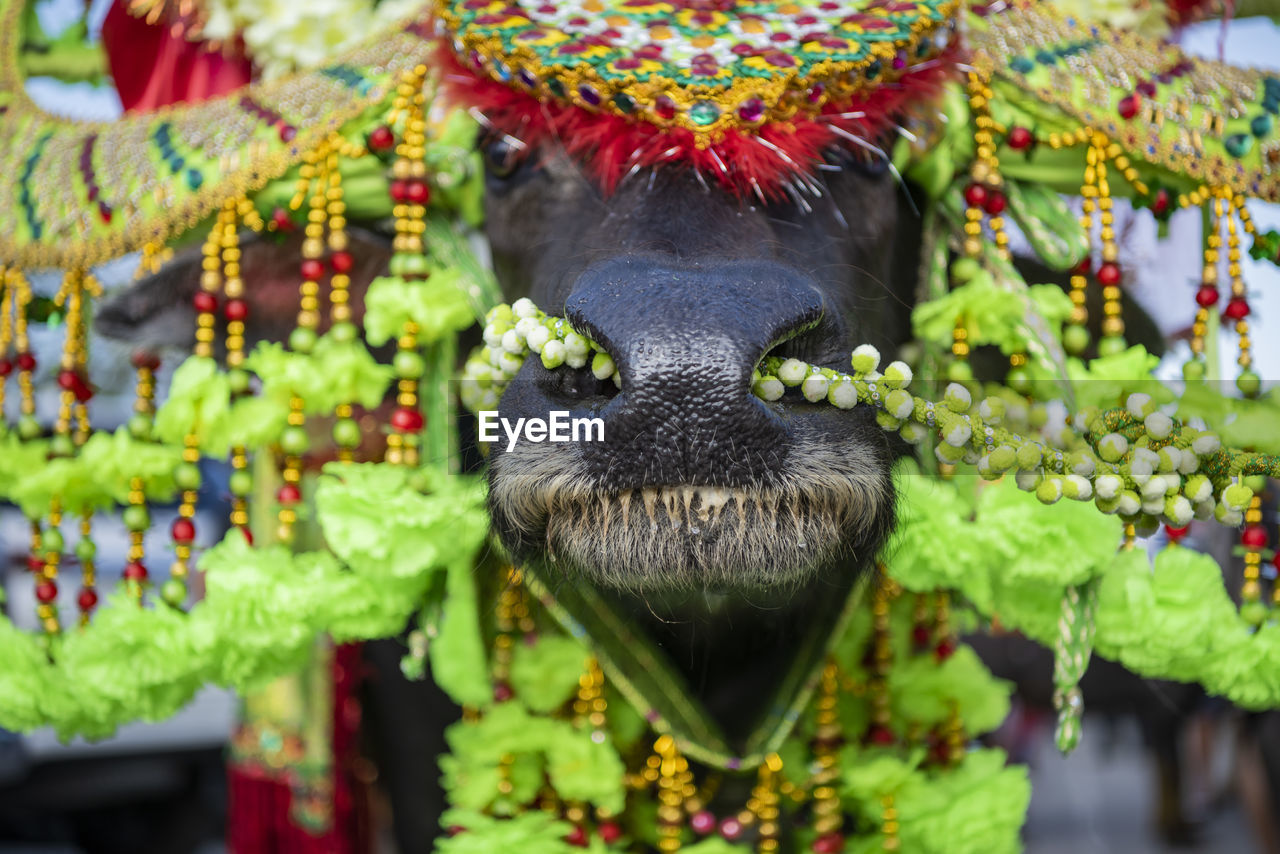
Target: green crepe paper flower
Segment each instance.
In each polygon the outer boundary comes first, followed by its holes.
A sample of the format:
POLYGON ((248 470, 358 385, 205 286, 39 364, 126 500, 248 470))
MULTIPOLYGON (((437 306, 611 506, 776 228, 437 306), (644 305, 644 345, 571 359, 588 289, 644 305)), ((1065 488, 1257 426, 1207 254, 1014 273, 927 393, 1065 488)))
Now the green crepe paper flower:
POLYGON ((1071 309, 1070 299, 1055 285, 1031 285, 1024 291, 999 287, 990 273, 984 270, 944 296, 919 304, 912 312, 913 329, 916 337, 940 347, 949 347, 957 319, 964 318, 971 345, 993 344, 1007 354, 1029 351, 1040 341, 1027 322, 1028 315, 1038 315, 1056 335, 1071 309))
POLYGON ((135 476, 142 479, 147 498, 153 501, 166 502, 172 499, 177 489, 173 478, 175 469, 181 461, 182 447, 137 440, 123 426, 113 433, 97 432, 92 434, 78 452, 79 459, 110 492, 115 504, 128 504, 131 481, 135 476))
POLYGON ((48 442, 44 440, 22 441, 16 432, 0 433, 0 499, 9 500, 14 486, 24 479, 34 470, 44 465, 47 458, 48 442))
POLYGON ((681 851, 685 854, 750 854, 751 849, 742 845, 738 845, 731 843, 719 836, 713 836, 688 846, 682 847, 681 851))
POLYGON ((434 850, 439 854, 497 854, 501 852, 524 854, 579 854, 591 850, 572 846, 564 839, 574 830, 572 825, 540 810, 529 811, 507 818, 496 818, 474 809, 452 809, 443 814, 441 826, 463 828, 463 832, 439 839, 434 850))
POLYGON ((5 664, 0 669, 0 720, 7 729, 29 731, 45 724, 51 712, 67 705, 67 698, 58 696, 55 673, 37 636, 20 629, 6 618, 0 617, 0 660, 5 664))
POLYGON ((895 798, 895 806, 899 813, 901 850, 924 854, 1016 854, 1022 850, 1020 835, 1030 797, 1030 785, 1025 766, 1007 766, 1005 754, 998 750, 977 750, 968 752, 958 766, 945 772, 930 775, 929 785, 902 787, 895 798))
POLYGON ((509 681, 516 697, 532 712, 549 713, 560 707, 574 695, 589 653, 579 642, 569 637, 541 634, 533 645, 516 644, 513 649, 509 675, 509 681))
POLYGON ((434 473, 428 468, 417 472, 400 466, 378 463, 329 463, 317 486, 316 502, 318 519, 329 547, 353 571, 376 579, 419 576, 432 570, 469 561, 481 545, 489 527, 483 504, 483 485, 477 478, 434 473), (410 487, 410 476, 427 479, 428 495, 410 487))
POLYGON ((228 417, 230 405, 230 385, 227 377, 212 358, 191 355, 174 372, 167 398, 157 411, 155 421, 155 435, 168 444, 181 445, 188 434, 194 434, 200 439, 202 447, 206 437, 213 436, 225 428, 224 420, 228 417))
POLYGON ((378 364, 360 341, 340 341, 331 335, 325 335, 318 340, 310 355, 288 351, 278 343, 261 342, 245 361, 246 367, 258 375, 263 382, 262 397, 285 402, 295 395, 302 399, 307 414, 328 414, 339 404, 354 402, 371 409, 379 404, 393 375, 392 367, 378 364))
POLYGON ((1089 407, 1107 409, 1123 405, 1131 393, 1149 394, 1155 403, 1163 404, 1173 400, 1173 394, 1158 380, 1153 379, 1153 371, 1161 359, 1148 353, 1143 345, 1134 345, 1115 355, 1091 359, 1087 367, 1078 359, 1068 360, 1067 369, 1075 394, 1076 412, 1089 407))
POLYGON ((30 518, 38 518, 48 512, 53 498, 58 498, 64 511, 79 514, 112 506, 114 502, 112 492, 100 478, 97 472, 85 464, 84 460, 78 456, 53 459, 33 468, 11 487, 9 498, 30 518))
POLYGON ((932 655, 909 655, 897 661, 890 675, 889 686, 893 714, 899 719, 931 727, 946 721, 954 706, 970 732, 988 732, 998 727, 1008 713, 1011 684, 993 677, 970 647, 961 644, 950 657, 939 665, 932 655))
POLYGON ((238 399, 232 404, 229 415, 217 437, 218 456, 226 455, 232 447, 262 448, 274 442, 285 428, 289 411, 288 400, 257 395, 248 395, 238 399))
POLYGON ((371 284, 366 295, 364 325, 367 340, 376 347, 399 336, 406 322, 411 321, 419 325, 418 340, 421 345, 430 344, 449 334, 468 328, 478 320, 467 295, 465 278, 459 269, 433 269, 426 280, 407 281, 397 276, 380 277, 371 284))
POLYGON ((439 621, 437 637, 427 646, 432 676, 437 685, 457 703, 464 706, 489 707, 493 702, 493 689, 489 680, 485 644, 480 623, 478 596, 471 561, 460 560, 450 565, 445 579, 448 608, 444 610, 439 621))
POLYGON ((879 818, 881 797, 887 794, 894 795, 917 788, 924 783, 919 770, 926 754, 924 748, 915 748, 905 757, 883 749, 850 745, 842 750, 840 765, 842 769, 842 796, 867 811, 860 810, 866 818, 879 818))
POLYGON ((970 509, 956 485, 922 473, 915 460, 900 461, 894 468, 894 482, 898 497, 898 525, 885 555, 894 579, 910 591, 921 592, 954 587, 962 582, 966 568, 982 559, 981 546, 972 538, 958 534, 969 525, 970 509))

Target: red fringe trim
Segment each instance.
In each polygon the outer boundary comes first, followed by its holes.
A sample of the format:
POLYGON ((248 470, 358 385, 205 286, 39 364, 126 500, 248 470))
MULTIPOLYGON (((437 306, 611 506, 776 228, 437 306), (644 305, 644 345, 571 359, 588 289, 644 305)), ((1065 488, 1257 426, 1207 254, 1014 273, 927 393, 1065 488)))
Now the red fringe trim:
POLYGON ((446 44, 439 49, 447 93, 455 102, 477 109, 495 129, 535 147, 553 139, 572 157, 583 164, 608 194, 631 172, 668 162, 684 162, 713 177, 736 194, 778 198, 787 180, 810 171, 822 160, 823 151, 833 145, 856 148, 840 131, 872 142, 909 106, 931 98, 955 71, 957 52, 953 49, 907 73, 897 81, 879 86, 867 97, 839 105, 827 104, 819 116, 769 124, 756 131, 729 130, 712 146, 699 149, 694 132, 681 128, 664 128, 645 122, 565 104, 544 102, 526 92, 479 75, 464 67, 446 44))

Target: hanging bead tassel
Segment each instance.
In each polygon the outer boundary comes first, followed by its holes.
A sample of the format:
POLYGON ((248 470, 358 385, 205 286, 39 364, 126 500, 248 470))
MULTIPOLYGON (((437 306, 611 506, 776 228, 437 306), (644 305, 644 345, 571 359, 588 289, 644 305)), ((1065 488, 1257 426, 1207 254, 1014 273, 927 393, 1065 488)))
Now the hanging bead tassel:
POLYGON ((1203 264, 1201 282, 1196 294, 1197 310, 1193 321, 1190 345, 1192 357, 1183 367, 1183 376, 1188 380, 1202 379, 1206 376, 1205 343, 1211 311, 1217 308, 1219 302, 1218 277, 1219 248, 1221 244, 1220 233, 1224 210, 1221 198, 1213 198, 1211 221, 1208 230, 1204 237, 1203 264))
POLYGON ((1098 283, 1102 286, 1103 308, 1102 337, 1097 347, 1101 356, 1115 355, 1126 349, 1125 332, 1122 310, 1120 283, 1122 279, 1122 273, 1118 263, 1118 247, 1115 238, 1113 204, 1108 176, 1107 161, 1112 152, 1104 135, 1095 133, 1090 151, 1096 172, 1094 186, 1100 223, 1101 261, 1095 274, 1098 283))
POLYGON ((769 755, 759 769, 757 780, 747 807, 757 820, 757 843, 756 850, 762 854, 773 854, 780 849, 779 800, 779 781, 783 766, 782 758, 776 753, 769 755))
POLYGON ((838 707, 840 672, 835 660, 829 659, 823 669, 816 704, 814 739, 812 744, 813 758, 811 769, 814 840, 813 849, 818 854, 838 854, 844 847, 842 810, 838 787, 840 782, 839 752, 843 744, 843 732, 839 720, 838 707))
POLYGON ((27 319, 27 308, 32 298, 32 294, 29 284, 21 272, 11 268, 8 272, 8 288, 13 311, 15 360, 14 364, 17 368, 20 399, 20 413, 17 430, 21 439, 30 440, 39 437, 43 431, 35 416, 35 403, 33 375, 37 365, 34 355, 30 349, 27 319))
POLYGON ((1068 587, 1063 597, 1054 648, 1054 703, 1057 714, 1055 741, 1058 748, 1063 754, 1069 754, 1078 744, 1080 738, 1083 707, 1083 699, 1078 685, 1091 658, 1094 627, 1093 617, 1097 600, 1097 582, 1093 580, 1081 585, 1068 587))
POLYGON ((872 746, 890 746, 898 739, 891 728, 890 703, 887 680, 893 657, 889 615, 891 603, 896 594, 896 584, 888 578, 885 568, 881 565, 872 600, 872 632, 870 673, 868 683, 868 691, 871 703, 871 719, 866 738, 872 746))
POLYGON ((81 588, 78 594, 77 603, 80 613, 80 625, 87 625, 98 602, 98 595, 96 591, 96 546, 92 538, 92 514, 87 514, 81 518, 80 529, 80 538, 76 547, 76 554, 81 566, 82 580, 81 588))
POLYGON ((655 742, 650 764, 656 759, 659 804, 658 811, 658 849, 665 854, 679 851, 682 846, 685 815, 683 804, 684 789, 680 778, 688 769, 688 762, 680 753, 672 736, 663 734, 655 742))
MULTIPOLYGON (((221 212, 215 229, 219 230, 222 290, 225 298, 222 308, 226 326, 226 366, 233 401, 250 393, 250 377, 243 367, 245 356, 245 324, 249 315, 249 307, 244 298, 244 283, 241 276, 239 234, 238 222, 241 217, 257 216, 251 203, 244 198, 228 201, 221 212)), ((230 448, 231 473, 229 483, 232 500, 230 523, 251 540, 249 529, 248 497, 252 490, 252 478, 248 470, 249 462, 245 446, 236 445, 230 448)))
POLYGON ((1244 565, 1240 612, 1241 618, 1254 627, 1259 626, 1267 619, 1267 608, 1262 600, 1260 579, 1261 575, 1262 551, 1267 546, 1267 537, 1265 529, 1262 525, 1262 497, 1254 494, 1244 516, 1245 525, 1240 536, 1244 565))
MULTIPOLYGON (((1241 265, 1240 239, 1237 229, 1236 219, 1243 207, 1243 197, 1234 194, 1230 187, 1222 187, 1221 194, 1227 207, 1227 257, 1231 294, 1222 316, 1227 320, 1234 321, 1234 329, 1238 336, 1238 353, 1237 361, 1240 371, 1236 379, 1237 388, 1245 397, 1252 398, 1257 396, 1261 387, 1261 378, 1252 368, 1251 342, 1248 321, 1251 311, 1241 265)), ((1241 222, 1243 228, 1243 216, 1241 222)))

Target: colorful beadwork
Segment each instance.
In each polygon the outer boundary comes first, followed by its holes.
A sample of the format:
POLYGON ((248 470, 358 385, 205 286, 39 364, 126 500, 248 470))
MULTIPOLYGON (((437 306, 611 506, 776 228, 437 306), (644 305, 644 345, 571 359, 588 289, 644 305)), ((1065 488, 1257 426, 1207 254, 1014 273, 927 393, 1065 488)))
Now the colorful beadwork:
POLYGON ((476 72, 544 99, 668 127, 686 128, 707 142, 726 129, 755 129, 766 123, 817 114, 826 104, 838 104, 902 75, 913 64, 941 53, 951 43, 959 6, 954 0, 834 2, 698 2, 694 0, 595 0, 554 4, 532 0, 512 4, 482 0, 439 0, 437 8, 453 38, 452 44, 460 60, 476 72))
POLYGON ((974 65, 1106 135, 1132 156, 1180 175, 1270 201, 1280 200, 1280 136, 1271 115, 1280 107, 1280 77, 1187 56, 1174 45, 1100 27, 1062 14, 1047 3, 1022 3, 988 20, 976 19, 968 34, 974 65))

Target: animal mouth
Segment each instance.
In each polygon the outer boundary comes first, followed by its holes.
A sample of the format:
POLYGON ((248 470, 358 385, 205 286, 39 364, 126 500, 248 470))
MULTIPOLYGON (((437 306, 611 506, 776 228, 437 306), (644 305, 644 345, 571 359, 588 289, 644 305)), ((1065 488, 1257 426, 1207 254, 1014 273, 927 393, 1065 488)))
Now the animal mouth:
POLYGON ((545 560, 565 574, 603 587, 640 592, 665 590, 718 591, 798 587, 813 579, 822 569, 875 548, 870 532, 881 530, 892 513, 892 489, 886 475, 876 467, 844 464, 824 471, 791 472, 766 486, 713 486, 688 484, 612 490, 587 485, 570 473, 533 482, 519 475, 491 479, 490 501, 499 530, 519 557, 545 560))

